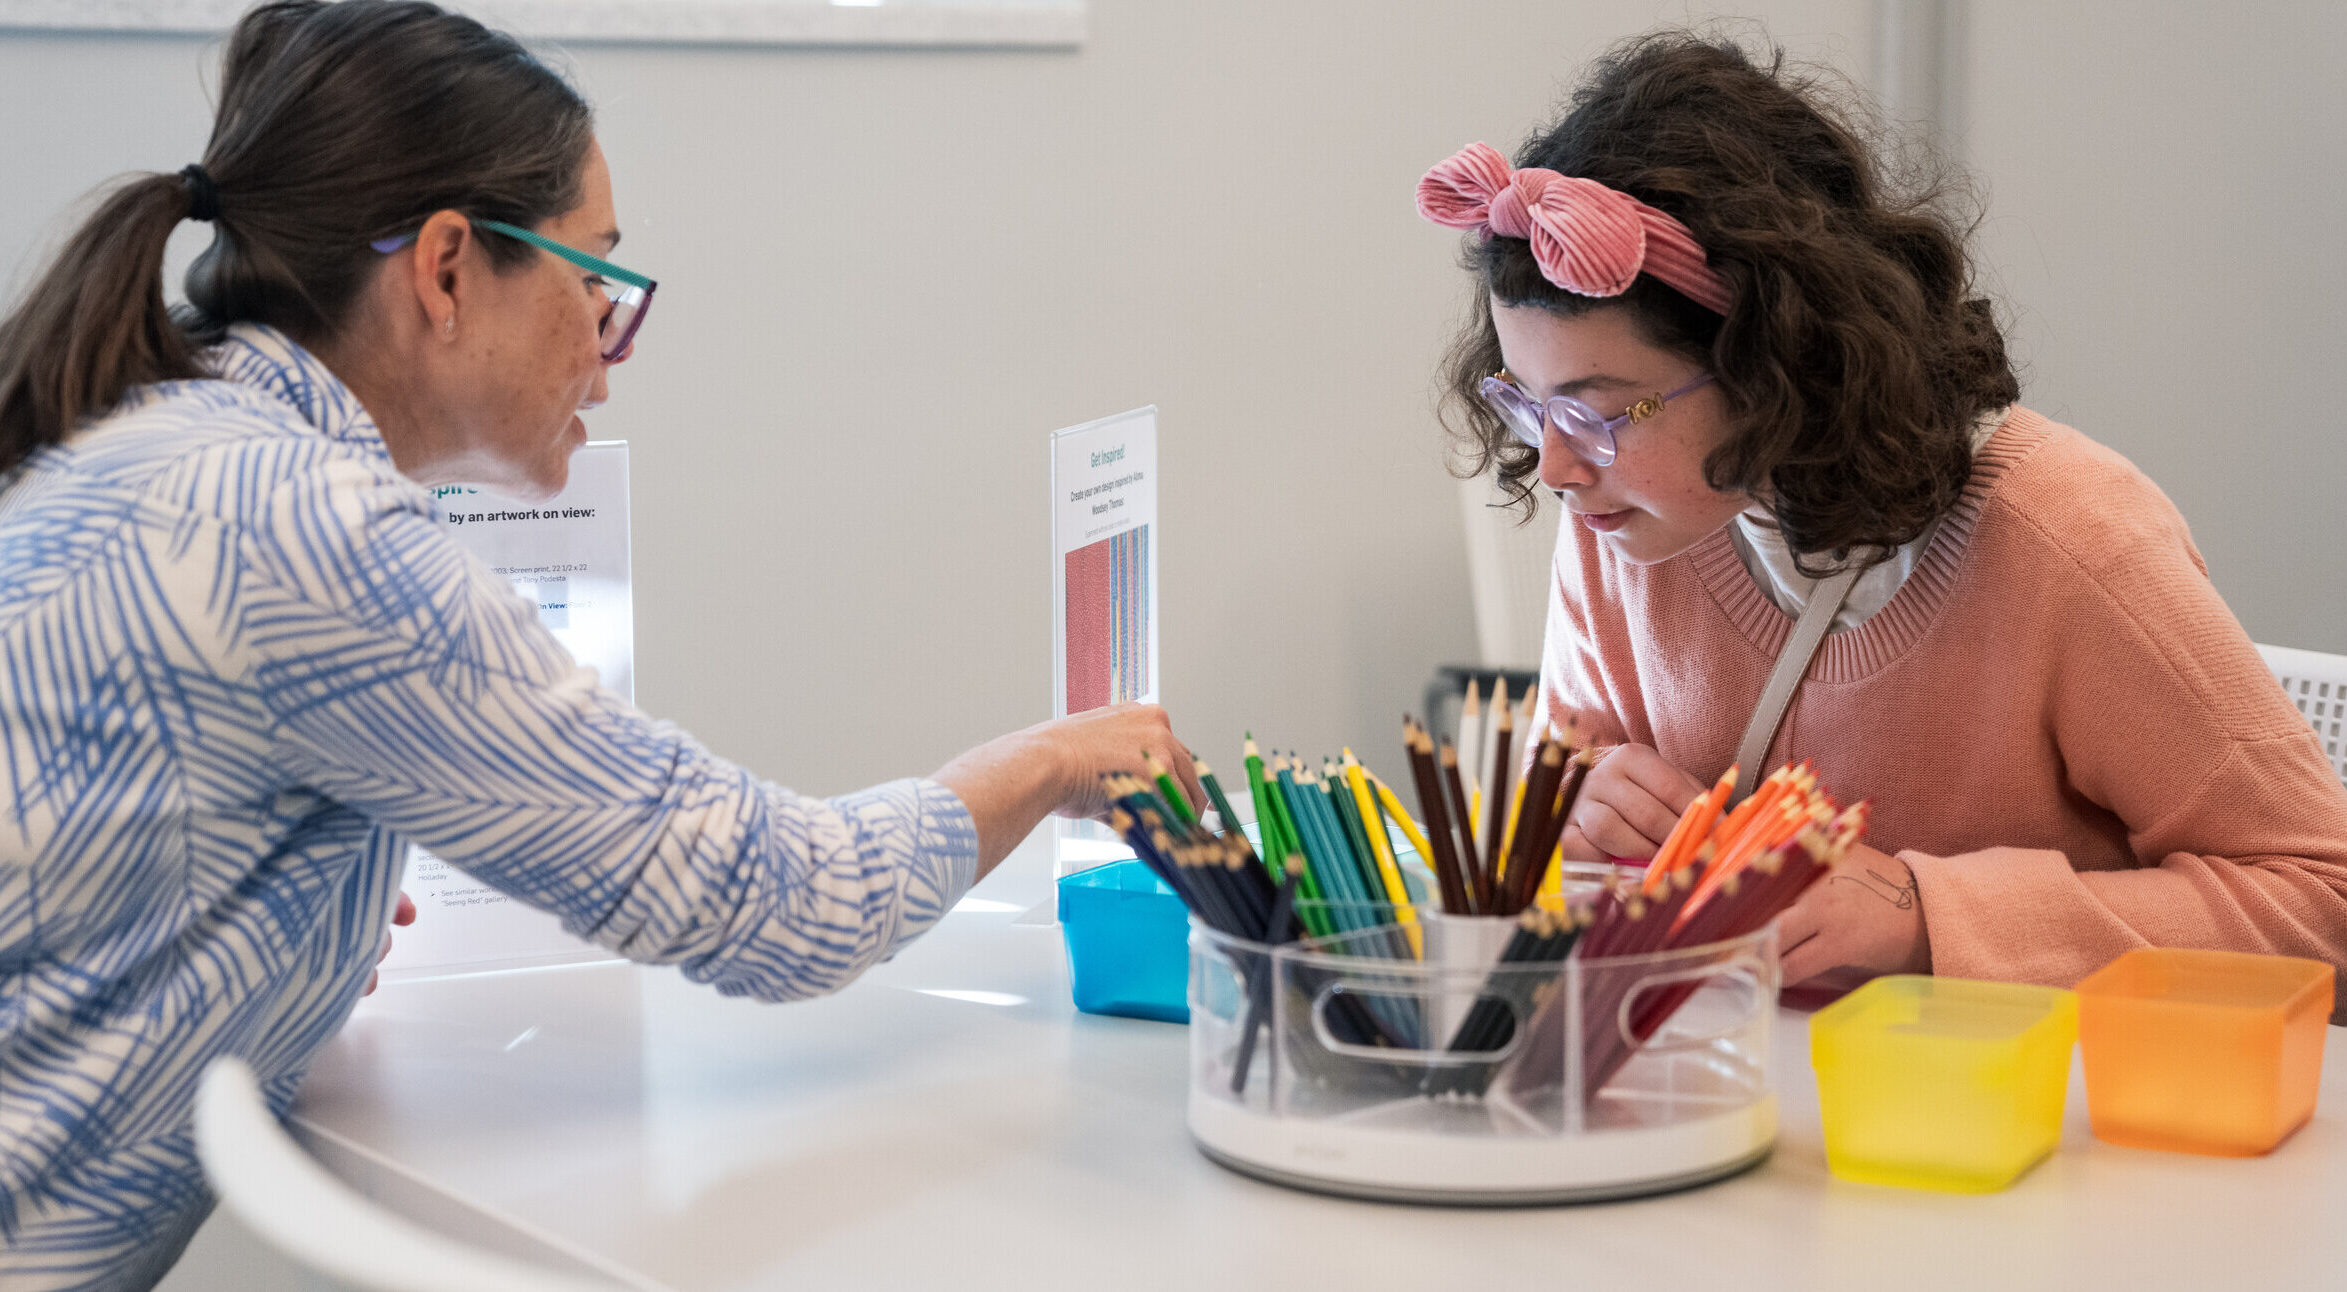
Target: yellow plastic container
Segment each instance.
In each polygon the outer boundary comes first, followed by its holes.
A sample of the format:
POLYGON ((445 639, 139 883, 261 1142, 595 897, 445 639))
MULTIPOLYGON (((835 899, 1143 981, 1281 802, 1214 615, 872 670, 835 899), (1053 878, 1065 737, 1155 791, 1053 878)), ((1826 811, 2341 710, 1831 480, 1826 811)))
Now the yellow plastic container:
POLYGON ((1815 1015, 1809 1027, 1829 1165, 1835 1175, 1853 1181, 1957 1192, 1990 1192, 2004 1188, 2053 1150, 2060 1138, 2072 1049, 2077 1035, 2077 997, 2060 989, 1904 974, 1876 979, 1815 1015))
POLYGON ((2327 963, 2307 959, 2217 951, 2140 949, 2126 953, 2079 984, 2080 1028, 2091 1122, 2097 1137, 2115 1144, 2215 1155, 2246 1156, 2268 1153, 2310 1118, 2316 1102, 2328 1018, 2333 1008, 2334 971, 2327 963))

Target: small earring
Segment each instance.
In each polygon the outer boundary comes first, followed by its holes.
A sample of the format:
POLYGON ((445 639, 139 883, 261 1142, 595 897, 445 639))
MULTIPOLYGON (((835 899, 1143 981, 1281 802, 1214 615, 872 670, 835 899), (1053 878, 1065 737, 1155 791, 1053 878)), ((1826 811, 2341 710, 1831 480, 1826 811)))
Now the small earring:
POLYGON ((453 313, 446 320, 444 326, 444 334, 448 339, 453 340, 456 322, 453 313))

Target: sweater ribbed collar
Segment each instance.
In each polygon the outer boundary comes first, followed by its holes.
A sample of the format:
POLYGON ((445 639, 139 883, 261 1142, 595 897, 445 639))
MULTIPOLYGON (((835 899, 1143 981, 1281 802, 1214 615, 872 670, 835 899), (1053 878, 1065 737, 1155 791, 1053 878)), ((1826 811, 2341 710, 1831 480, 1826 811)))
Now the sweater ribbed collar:
MULTIPOLYGON (((1807 677, 1814 681, 1833 683, 1857 681, 1881 668, 1915 645, 1930 628, 1964 575, 1964 556, 1983 508, 2008 472, 2049 436, 2053 424, 2018 405, 1974 455, 1972 473, 1955 506, 1943 518, 1905 581, 1885 605, 1857 626, 1829 634, 1820 645, 1807 677)), ((1705 589, 1738 631, 1758 649, 1773 659, 1790 636, 1796 621, 1773 602, 1749 573, 1726 526, 1677 559, 1688 562, 1705 589)))

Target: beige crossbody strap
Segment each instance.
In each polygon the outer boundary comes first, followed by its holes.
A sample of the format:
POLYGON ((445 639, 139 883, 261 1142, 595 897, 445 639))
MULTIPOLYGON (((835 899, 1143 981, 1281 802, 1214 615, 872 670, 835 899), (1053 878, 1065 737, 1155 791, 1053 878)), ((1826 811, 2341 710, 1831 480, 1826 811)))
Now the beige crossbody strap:
POLYGON ((1739 779, 1730 803, 1740 802, 1759 785, 1767 773, 1760 765, 1816 650, 1862 570, 1854 565, 1815 585, 1791 635, 1783 647, 1741 741, 1737 757, 1739 779))

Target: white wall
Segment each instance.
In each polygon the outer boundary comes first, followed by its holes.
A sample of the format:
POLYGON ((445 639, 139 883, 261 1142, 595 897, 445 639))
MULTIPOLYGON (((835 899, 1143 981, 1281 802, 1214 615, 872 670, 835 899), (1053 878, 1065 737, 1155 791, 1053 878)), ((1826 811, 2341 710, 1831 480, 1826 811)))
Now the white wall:
POLYGON ((2347 417, 2341 410, 2342 337, 2347 335, 2347 258, 2340 254, 2341 211, 2347 210, 2347 8, 2320 0, 2264 0, 2242 4, 2052 5, 2021 0, 1955 0, 1964 5, 1956 62, 1961 93, 1953 135, 1986 180, 1991 212, 1979 242, 2009 302, 2028 403, 2128 455, 2166 490, 2190 524, 2218 587, 2258 641, 2347 653, 2347 417))
MULTIPOLYGON (((1094 0, 1089 45, 1073 53, 589 47, 573 51, 577 74, 599 106, 627 235, 622 262, 661 279, 659 308, 593 432, 635 441, 640 699, 726 753, 807 790, 829 791, 932 767, 964 744, 1049 715, 1045 433, 1146 401, 1162 406, 1165 696, 1192 745, 1232 763, 1241 729, 1312 752, 1347 743, 1390 761, 1397 722, 1435 664, 1474 656, 1459 515, 1430 414, 1432 367, 1464 301, 1452 236, 1417 221, 1410 192, 1423 168, 1476 137, 1509 149, 1549 112, 1579 61, 1601 44, 1688 11, 1636 0, 1498 0, 1476 5, 1350 0, 1094 0)), ((206 119, 194 40, 0 35, 0 145, 0 267, 20 274, 60 211, 100 177, 129 168, 174 170, 199 156, 206 119)), ((1761 7, 1781 40, 1858 66, 1871 46, 1866 0, 1779 0, 1761 7)))
MULTIPOLYGON (((1166 695, 1191 742, 1227 761, 1241 727, 1297 748, 1381 750, 1433 664, 1474 654, 1459 528, 1430 416, 1432 365, 1463 301, 1448 238, 1413 218, 1408 191, 1420 168, 1471 137, 1509 147, 1548 113, 1582 56, 1615 37, 1690 11, 1630 1, 1495 0, 1474 6, 1340 0, 1094 0, 1091 43, 1076 53, 585 47, 571 57, 601 112, 628 233, 625 261, 663 279, 659 314, 594 430, 636 441, 641 698, 762 772, 823 792, 932 766, 960 746, 1048 713, 1043 432, 1144 401, 1164 409, 1166 695)), ((1991 286, 2007 299, 2030 402, 2128 453, 2174 496, 2253 636, 2347 651, 2347 511, 2334 503, 2347 461, 2331 389, 2347 271, 2326 238, 2347 195, 2342 79, 2331 73, 2347 12, 2321 3, 2159 9, 1947 0, 1956 30, 1948 139, 1979 170, 1991 205, 1979 239, 1991 286)), ((20 277, 63 210, 100 177, 129 168, 174 169, 201 151, 205 45, 192 39, 0 35, 1 270, 20 277)), ((1760 9, 1780 40, 1863 72, 1873 54, 1873 7, 1863 0, 1785 0, 1760 9)))

